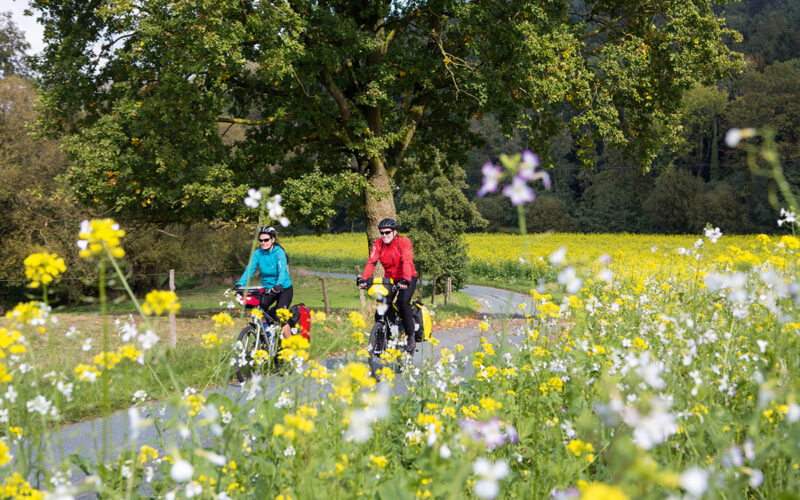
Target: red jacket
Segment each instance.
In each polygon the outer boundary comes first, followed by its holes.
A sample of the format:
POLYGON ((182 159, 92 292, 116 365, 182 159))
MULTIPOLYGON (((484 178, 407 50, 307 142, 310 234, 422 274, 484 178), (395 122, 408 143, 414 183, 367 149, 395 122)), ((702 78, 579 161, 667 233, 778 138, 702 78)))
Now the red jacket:
POLYGON ((384 245, 382 239, 378 239, 373 245, 361 279, 369 279, 372 275, 376 264, 379 260, 385 269, 385 276, 397 281, 405 279, 410 282, 412 278, 417 276, 413 261, 413 248, 410 239, 397 235, 390 244, 384 245))

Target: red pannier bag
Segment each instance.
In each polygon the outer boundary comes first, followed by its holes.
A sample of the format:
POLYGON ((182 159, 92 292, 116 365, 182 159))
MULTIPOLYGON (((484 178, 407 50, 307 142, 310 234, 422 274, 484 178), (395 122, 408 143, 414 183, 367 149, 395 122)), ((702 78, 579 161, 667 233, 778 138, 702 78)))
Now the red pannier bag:
POLYGON ((291 307, 290 310, 292 317, 290 321, 290 326, 293 328, 299 328, 299 333, 310 342, 310 327, 311 323, 310 316, 310 310, 305 304, 301 303, 291 307))

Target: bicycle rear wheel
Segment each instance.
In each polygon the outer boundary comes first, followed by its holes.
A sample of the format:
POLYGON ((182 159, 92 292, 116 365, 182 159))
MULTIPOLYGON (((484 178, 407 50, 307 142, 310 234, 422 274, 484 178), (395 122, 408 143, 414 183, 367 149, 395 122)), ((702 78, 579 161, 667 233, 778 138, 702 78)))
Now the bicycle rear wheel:
POLYGON ((388 327, 382 322, 377 322, 372 328, 369 339, 369 363, 371 375, 376 378, 376 372, 383 367, 383 363, 381 356, 386 347, 388 338, 388 327))
POLYGON ((243 382, 251 377, 253 374, 263 372, 267 370, 271 356, 265 360, 262 356, 257 354, 258 351, 263 351, 269 354, 269 345, 266 337, 261 333, 251 324, 242 329, 237 339, 237 344, 241 344, 241 350, 236 350, 235 355, 236 375, 239 382, 243 382))

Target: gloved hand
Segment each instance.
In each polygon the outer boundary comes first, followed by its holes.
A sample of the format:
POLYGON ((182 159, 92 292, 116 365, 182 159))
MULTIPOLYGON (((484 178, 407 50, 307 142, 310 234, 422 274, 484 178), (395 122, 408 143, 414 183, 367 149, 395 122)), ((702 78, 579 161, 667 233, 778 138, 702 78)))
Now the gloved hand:
POLYGON ((283 290, 283 286, 278 284, 279 285, 275 285, 271 290, 272 293, 277 295, 278 294, 283 290))
POLYGON ((237 283, 232 288, 234 292, 238 294, 242 294, 243 290, 243 287, 237 283))
POLYGON ((357 276, 356 281, 357 286, 361 287, 366 284, 366 281, 359 277, 358 278, 357 276))
POLYGON ((403 289, 407 288, 410 284, 409 280, 405 279, 402 279, 397 282, 397 284, 398 286, 403 289))

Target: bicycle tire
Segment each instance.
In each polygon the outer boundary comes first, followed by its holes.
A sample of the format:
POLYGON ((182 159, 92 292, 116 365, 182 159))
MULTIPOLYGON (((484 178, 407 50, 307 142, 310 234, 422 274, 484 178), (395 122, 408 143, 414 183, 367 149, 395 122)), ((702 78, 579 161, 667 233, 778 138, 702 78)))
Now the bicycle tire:
POLYGON ((379 370, 383 367, 383 362, 380 357, 386 346, 388 339, 388 333, 386 325, 382 322, 376 322, 370 333, 369 342, 369 364, 371 375, 377 378, 376 373, 379 370))
POLYGON ((237 380, 242 383, 251 377, 254 373, 264 369, 261 367, 253 366, 252 361, 254 353, 266 344, 266 338, 262 335, 260 341, 257 342, 258 338, 258 334, 255 327, 251 324, 243 328, 240 332, 237 338, 237 344, 241 341, 244 363, 240 361, 236 363, 236 372, 237 380))

